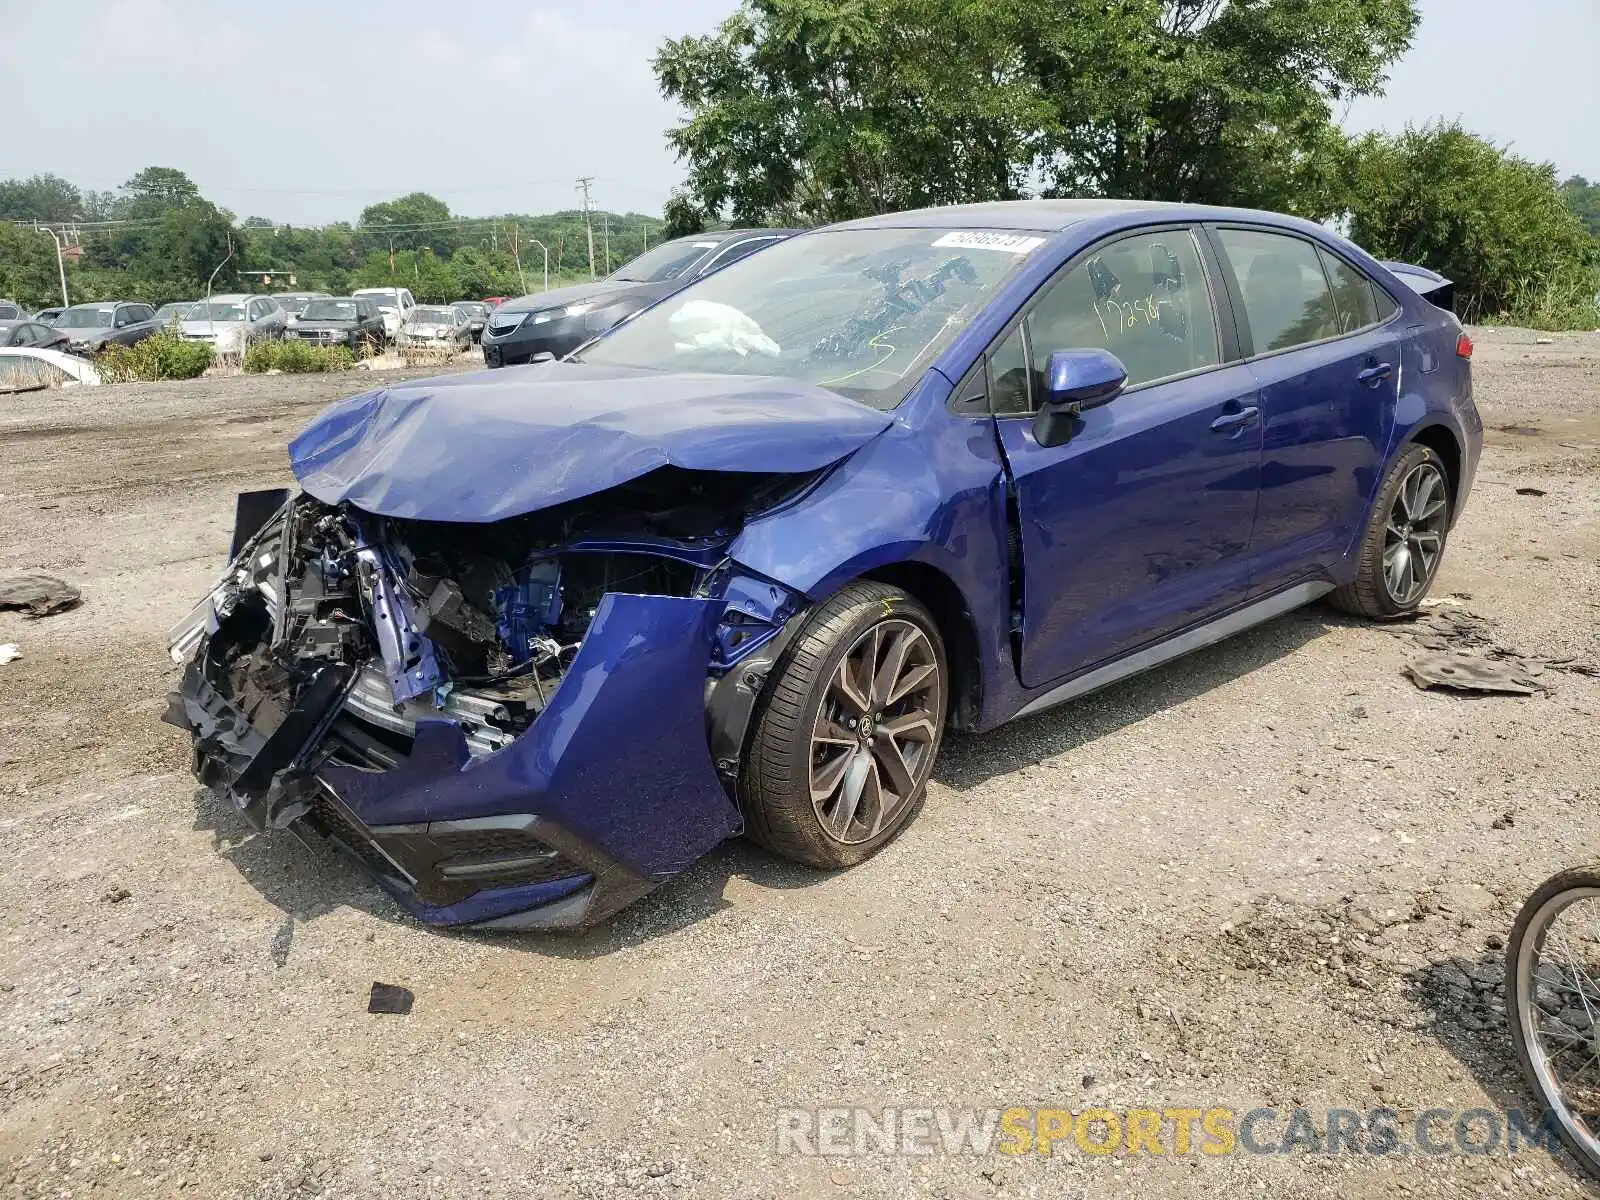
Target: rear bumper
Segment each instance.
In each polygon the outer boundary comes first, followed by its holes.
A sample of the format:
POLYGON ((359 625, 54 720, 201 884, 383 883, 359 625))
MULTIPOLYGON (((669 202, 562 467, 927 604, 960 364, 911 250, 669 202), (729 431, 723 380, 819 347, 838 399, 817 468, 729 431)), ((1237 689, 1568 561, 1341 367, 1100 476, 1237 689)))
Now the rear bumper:
MULTIPOLYGON (((201 782, 226 793, 254 827, 327 840, 362 864, 396 900, 425 924, 529 929, 582 927, 598 922, 688 866, 707 849, 739 831, 740 818, 711 760, 704 705, 708 663, 725 601, 710 598, 606 594, 564 678, 526 731, 496 751, 473 754, 462 726, 447 718, 419 720, 408 754, 386 748, 350 713, 359 669, 332 662, 318 670, 283 712, 244 711, 212 683, 211 642, 230 614, 218 611, 222 586, 196 611, 211 634, 200 641, 164 719, 194 732, 194 770, 201 782)), ((195 633, 173 645, 196 649, 195 633)))

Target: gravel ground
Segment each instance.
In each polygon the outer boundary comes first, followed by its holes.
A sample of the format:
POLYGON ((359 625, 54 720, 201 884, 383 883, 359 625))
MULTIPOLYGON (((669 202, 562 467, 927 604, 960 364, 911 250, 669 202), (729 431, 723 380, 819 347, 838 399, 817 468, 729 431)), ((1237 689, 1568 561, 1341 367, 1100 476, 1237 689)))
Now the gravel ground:
POLYGON ((175 677, 161 635, 214 580, 237 490, 287 481, 284 442, 320 405, 352 388, 343 378, 240 378, 0 398, 0 569, 55 572, 84 589, 81 608, 38 621, 0 612, 0 639, 24 653, 0 675, 0 1196, 232 1196, 846 1196, 1587 1195, 1571 1161, 1547 1155, 1086 1155, 1067 1142, 1054 1155, 797 1156, 777 1154, 777 1110, 791 1106, 1394 1107, 1406 1122, 1419 1110, 1530 1105, 1511 1058, 1497 981, 1500 940, 1521 897, 1558 868, 1594 861, 1600 700, 1600 606, 1600 336, 1479 330, 1478 395, 1490 431, 1476 489, 1433 594, 1456 599, 1420 625, 1377 628, 1313 607, 1072 706, 948 745, 924 812, 893 847, 847 874, 815 874, 735 841, 605 927, 578 937, 451 935, 423 931, 348 864, 283 837, 263 838, 190 780, 184 736, 157 721, 175 677), (1401 672, 1421 640, 1509 647, 1544 667, 1542 696, 1470 699, 1419 691, 1401 672), (416 992, 409 1017, 366 1013, 374 979, 416 992))

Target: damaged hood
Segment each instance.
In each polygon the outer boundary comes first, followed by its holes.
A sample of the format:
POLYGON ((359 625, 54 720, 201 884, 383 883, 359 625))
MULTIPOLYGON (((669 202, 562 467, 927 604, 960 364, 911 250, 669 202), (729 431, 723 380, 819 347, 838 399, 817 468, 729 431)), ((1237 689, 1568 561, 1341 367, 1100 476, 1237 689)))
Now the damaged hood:
POLYGON ((305 491, 327 504, 346 502, 366 511, 397 518, 478 523, 498 521, 603 491, 668 465, 690 470, 798 474, 826 467, 855 451, 891 425, 892 416, 803 381, 777 377, 670 373, 576 363, 554 362, 403 383, 350 398, 330 406, 289 445, 290 464, 305 491))

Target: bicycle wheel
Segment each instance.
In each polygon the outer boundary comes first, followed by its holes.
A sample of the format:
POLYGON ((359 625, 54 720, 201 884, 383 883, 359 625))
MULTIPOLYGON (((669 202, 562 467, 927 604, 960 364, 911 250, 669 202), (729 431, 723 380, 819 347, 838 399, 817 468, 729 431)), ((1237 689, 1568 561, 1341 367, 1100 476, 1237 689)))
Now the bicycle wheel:
POLYGON ((1560 1138, 1588 1172, 1600 1178, 1600 871, 1585 868, 1565 871, 1546 881, 1530 896, 1516 919, 1506 949, 1506 1000, 1513 1042, 1523 1073, 1543 1105, 1555 1115, 1560 1138))

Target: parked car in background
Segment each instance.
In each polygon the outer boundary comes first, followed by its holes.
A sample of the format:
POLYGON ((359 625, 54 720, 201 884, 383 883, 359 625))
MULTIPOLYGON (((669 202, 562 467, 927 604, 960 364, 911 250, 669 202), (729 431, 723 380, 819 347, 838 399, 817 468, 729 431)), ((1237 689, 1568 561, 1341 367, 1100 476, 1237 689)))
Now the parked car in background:
POLYGON ((745 229, 681 238, 652 248, 603 279, 523 297, 500 306, 489 317, 481 340, 486 364, 491 367, 529 362, 536 356, 562 357, 639 310, 749 255, 791 237, 795 230, 745 229))
POLYGON ((287 325, 287 315, 276 299, 266 295, 234 294, 211 297, 210 301, 197 302, 181 322, 184 338, 211 343, 219 354, 240 354, 250 343, 281 337, 287 325))
POLYGON ((491 311, 506 303, 509 298, 500 296, 494 296, 484 298, 483 303, 487 305, 491 311))
POLYGON ((364 296, 322 297, 310 300, 301 313, 298 321, 288 329, 286 336, 305 342, 322 345, 346 345, 353 351, 376 350, 382 347, 387 339, 382 315, 370 297, 364 296))
POLYGON ((397 342, 400 347, 449 347, 455 350, 464 350, 472 346, 467 314, 455 306, 417 306, 411 310, 402 326, 397 342))
POLYGON ((0 300, 0 320, 17 320, 26 318, 28 314, 16 302, 8 300, 0 300))
POLYGON ((293 325, 309 302, 314 299, 327 297, 328 293, 312 292, 273 293, 273 298, 277 300, 285 311, 288 325, 293 325))
POLYGON ((475 343, 480 340, 490 311, 489 307, 485 302, 475 301, 456 301, 451 306, 461 310, 467 314, 471 340, 475 343))
POLYGON ((34 320, 22 319, 0 319, 0 348, 29 347, 65 351, 69 338, 67 332, 34 320))
POLYGON ((49 324, 53 324, 65 309, 60 307, 49 307, 38 311, 34 314, 33 319, 42 323, 49 324))
POLYGON ((101 381, 98 371, 89 359, 58 350, 28 346, 24 347, 0 347, 0 392, 59 386, 98 385, 101 381))
POLYGON ((155 319, 165 327, 175 321, 181 321, 195 305, 197 301, 187 301, 183 302, 171 302, 163 305, 155 311, 155 319))
POLYGON ((52 324, 53 328, 63 331, 68 335, 67 350, 82 356, 91 356, 111 345, 132 346, 162 329, 150 305, 140 302, 107 301, 93 304, 74 305, 62 311, 52 324))
POLYGON ((386 333, 391 341, 398 340, 400 329, 406 318, 415 306, 415 301, 407 288, 365 288, 356 290, 353 294, 358 297, 367 296, 376 304, 383 316, 386 333))

